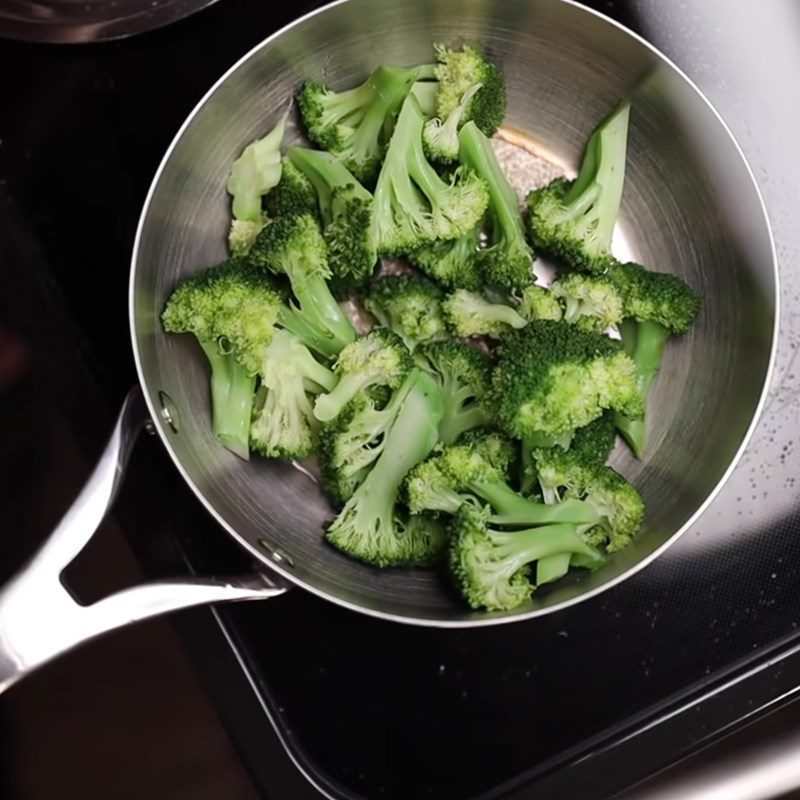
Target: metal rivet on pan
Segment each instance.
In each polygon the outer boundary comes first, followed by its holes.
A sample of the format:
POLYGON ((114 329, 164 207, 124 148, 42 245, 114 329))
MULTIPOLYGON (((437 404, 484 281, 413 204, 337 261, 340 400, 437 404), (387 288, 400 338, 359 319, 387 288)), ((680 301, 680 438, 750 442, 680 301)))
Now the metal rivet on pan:
POLYGON ((261 547, 265 550, 273 562, 279 565, 284 566, 294 567, 294 562, 291 556, 280 550, 264 539, 259 539, 258 542, 261 547))
POLYGON ((176 406, 169 395, 160 389, 158 396, 161 407, 161 415, 164 421, 169 425, 173 432, 177 433, 179 428, 179 417, 176 406))

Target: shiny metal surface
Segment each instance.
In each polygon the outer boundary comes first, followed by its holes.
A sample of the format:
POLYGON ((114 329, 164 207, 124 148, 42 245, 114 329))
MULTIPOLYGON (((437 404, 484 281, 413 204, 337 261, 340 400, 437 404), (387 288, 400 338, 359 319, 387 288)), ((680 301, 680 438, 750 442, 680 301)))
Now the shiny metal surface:
POLYGON ((131 286, 131 326, 139 373, 159 432, 182 473, 208 508, 245 548, 290 579, 338 603, 387 618, 444 626, 491 624, 548 612, 606 588, 649 561, 688 525, 721 484, 747 439, 770 370, 777 319, 777 276, 769 228, 756 186, 739 150, 719 117, 683 75, 642 41, 602 17, 561 0, 434 1, 386 2, 347 0, 310 15, 265 41, 219 81, 184 125, 161 166, 145 206, 134 252, 131 286), (430 58, 430 42, 437 39, 478 41, 505 70, 509 95, 508 125, 529 135, 574 168, 588 132, 622 94, 633 99, 628 172, 617 249, 653 268, 679 273, 705 295, 705 307, 692 333, 669 347, 653 399, 651 448, 641 465, 620 449, 615 462, 641 488, 649 509, 645 530, 636 543, 595 574, 576 574, 566 585, 538 593, 530 606, 512 614, 476 614, 465 611, 434 575, 422 572, 377 571, 349 560, 324 545, 321 533, 333 513, 309 477, 287 465, 255 459, 246 465, 216 445, 210 431, 204 363, 188 337, 164 337, 157 321, 166 295, 182 277, 223 257, 229 205, 224 182, 231 161, 246 143, 270 129, 303 79, 314 78, 338 87, 357 82, 379 63, 415 63, 430 58), (167 392, 180 416, 176 432, 159 417, 158 392, 167 392), (267 559, 277 549, 289 557, 277 565, 267 559))
POLYGON ((85 0, 50 0, 46 2, 30 2, 26 0, 8 0, 0 5, 0 37, 38 42, 63 43, 83 43, 123 38, 167 25, 210 5, 218 0, 85 0))
POLYGON ((28 564, 0 592, 0 693, 30 671, 76 646, 113 629, 171 611, 209 603, 237 600, 266 599, 286 590, 261 575, 249 575, 227 579, 195 579, 155 582, 126 589, 87 606, 78 603, 61 581, 61 573, 86 545, 106 515, 119 489, 132 447, 145 420, 146 412, 139 388, 129 394, 107 445, 90 479, 48 540, 28 564))

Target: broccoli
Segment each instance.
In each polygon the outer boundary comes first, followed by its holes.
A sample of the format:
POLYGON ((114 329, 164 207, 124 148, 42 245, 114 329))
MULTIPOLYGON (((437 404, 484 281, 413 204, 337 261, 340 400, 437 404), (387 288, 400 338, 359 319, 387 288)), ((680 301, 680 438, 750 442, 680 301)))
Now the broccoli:
POLYGON ((529 581, 529 564, 538 560, 562 554, 580 554, 589 562, 599 561, 601 557, 581 536, 577 527, 570 524, 552 524, 530 529, 510 531, 490 527, 491 511, 466 503, 459 508, 453 522, 448 549, 450 570, 458 589, 473 609, 485 608, 492 611, 512 610, 528 600, 536 587, 529 581))
POLYGON ((478 257, 481 241, 481 229, 477 227, 454 240, 441 241, 412 250, 407 256, 410 262, 446 288, 476 290, 480 288, 484 282, 478 264, 478 257))
POLYGON ((460 102, 448 115, 444 120, 438 117, 433 118, 426 121, 423 130, 423 145, 426 156, 431 160, 446 164, 458 161, 459 143, 458 132, 463 123, 467 121, 466 112, 474 95, 481 89, 481 84, 475 84, 465 92, 460 102))
POLYGON ((491 232, 488 247, 479 253, 478 262, 487 282, 511 291, 521 289, 531 283, 533 254, 526 240, 525 227, 520 209, 518 196, 505 175, 497 159, 490 139, 473 123, 467 123, 459 133, 459 155, 461 162, 472 168, 479 177, 487 184, 489 192, 489 217, 491 232))
POLYGON ((316 216, 318 212, 318 204, 314 188, 308 179, 292 162, 288 157, 283 160, 281 177, 277 185, 268 192, 264 199, 264 207, 268 217, 276 217, 303 214, 307 213, 316 216))
POLYGON ((326 538, 331 545, 354 558, 381 567, 418 564, 430 560, 430 537, 409 536, 410 530, 419 533, 418 529, 408 527, 395 507, 402 482, 409 470, 426 457, 436 443, 438 436, 438 425, 443 412, 443 402, 441 392, 431 377, 415 368, 398 391, 408 388, 384 439, 383 449, 370 470, 327 531, 326 538))
POLYGON ((523 440, 523 459, 528 461, 523 484, 531 485, 537 479, 545 503, 559 503, 565 492, 582 490, 607 460, 614 446, 615 434, 614 415, 606 410, 602 416, 576 431, 571 441, 565 446, 559 444, 548 446, 529 440, 523 440))
POLYGON ((378 171, 395 116, 415 82, 433 77, 434 65, 422 65, 416 67, 404 68, 385 66, 378 67, 359 87, 337 93, 314 81, 306 81, 298 95, 298 105, 310 139, 323 148, 335 154, 360 181, 367 182, 373 179, 378 171))
POLYGON ((386 256, 402 255, 423 245, 445 240, 455 239, 476 227, 483 217, 489 199, 487 185, 473 171, 461 165, 447 178, 441 177, 425 157, 422 142, 422 131, 425 118, 414 95, 409 95, 402 105, 375 188, 371 232, 379 255, 386 256))
POLYGON ((625 174, 627 138, 630 107, 629 102, 623 102, 600 125, 589 139, 577 179, 573 181, 560 178, 528 194, 527 203, 530 212, 528 222, 534 246, 558 258, 575 270, 603 274, 615 261, 611 253, 612 235, 618 216, 625 174))
POLYGON ((517 310, 522 317, 528 321, 540 319, 559 321, 563 318, 563 310, 553 292, 542 286, 531 284, 522 290, 519 304, 517 310))
POLYGON ((602 332, 610 327, 618 325, 622 318, 623 312, 622 300, 619 292, 607 276, 594 276, 575 273, 568 275, 556 281, 551 288, 552 294, 563 301, 565 306, 563 318, 565 322, 575 324, 586 330, 602 332))
POLYGON ((355 332, 350 322, 332 295, 326 281, 330 274, 327 262, 326 247, 317 222, 309 213, 295 216, 281 217, 269 223, 258 236, 247 257, 255 264, 287 275, 300 309, 293 308, 283 321, 283 326, 294 332, 309 346, 326 356, 334 356, 347 344, 355 340, 355 332))
POLYGON ((513 329, 523 328, 528 322, 514 308, 503 303, 491 303, 478 293, 460 289, 447 296, 443 302, 442 306, 446 320, 450 328, 457 336, 464 337, 488 336, 498 338, 503 336, 513 329))
POLYGON ((342 163, 329 153, 293 146, 288 152, 289 161, 307 177, 316 192, 324 235, 328 248, 329 265, 336 278, 346 284, 360 284, 372 276, 377 260, 377 254, 371 231, 371 220, 373 201, 371 193, 364 188, 342 163))
POLYGON ((634 417, 643 412, 643 401, 637 387, 635 365, 616 342, 600 334, 581 330, 575 326, 547 320, 535 320, 521 330, 512 332, 503 341, 499 360, 493 372, 491 389, 486 401, 507 433, 517 438, 524 438, 539 434, 557 436, 570 433, 600 416, 604 409, 611 408, 634 417))
POLYGON ((487 359, 479 350, 466 344, 449 341, 441 341, 423 345, 415 351, 415 360, 419 366, 432 376, 441 389, 444 399, 444 412, 439 428, 439 440, 445 444, 452 444, 467 431, 483 426, 488 422, 488 414, 481 402, 489 387, 490 370, 487 359))
POLYGON ((319 363, 301 340, 287 329, 276 332, 264 353, 260 373, 262 388, 265 392, 263 406, 255 409, 250 431, 251 447, 265 456, 292 459, 301 459, 313 453, 317 447, 318 424, 314 416, 309 394, 332 389, 335 384, 334 375, 328 368, 319 363))
POLYGON ((233 162, 227 184, 227 190, 232 196, 232 212, 235 220, 248 221, 254 223, 260 223, 262 219, 261 197, 279 183, 282 168, 280 150, 288 112, 288 108, 271 132, 261 139, 253 142, 244 148, 240 156, 233 162))
POLYGON ((492 136, 498 130, 504 119, 506 106, 506 91, 503 73, 495 66, 487 62, 475 48, 465 44, 460 50, 448 48, 442 44, 434 44, 434 52, 437 63, 433 73, 438 82, 436 115, 442 120, 448 120, 461 104, 467 101, 467 105, 463 113, 463 123, 472 120, 485 135, 492 136), (472 96, 466 97, 476 86, 480 87, 472 96))
POLYGON ((380 324, 398 334, 411 351, 417 344, 444 338, 446 334, 446 326, 442 311, 441 302, 444 296, 443 292, 431 282, 419 277, 410 275, 389 275, 382 277, 371 285, 364 299, 364 307, 376 317, 380 324))
POLYGON ((249 456, 249 426, 255 386, 255 375, 260 365, 259 353, 269 345, 284 307, 282 295, 265 276, 242 262, 233 260, 205 270, 183 281, 170 296, 162 315, 163 328, 169 332, 193 332, 208 359, 211 369, 211 395, 214 433, 222 444, 244 460, 249 456))
POLYGON ((507 480, 507 473, 510 456, 508 448, 501 449, 498 455, 497 434, 486 441, 479 439, 467 444, 446 446, 440 452, 411 470, 405 482, 405 490, 409 509, 414 513, 425 511, 455 514, 461 505, 476 498, 491 505, 495 510, 497 520, 506 525, 536 525, 563 522, 587 524, 597 524, 602 520, 594 507, 578 499, 566 499, 558 505, 547 505, 522 496, 512 489, 507 480))
MULTIPOLYGON (((700 308, 700 297, 676 275, 648 271, 639 265, 629 263, 615 266, 610 270, 608 279, 622 297, 624 320, 620 327, 623 346, 636 365, 639 390, 646 404, 653 381, 659 369, 664 346, 671 335, 683 334, 689 330, 700 308)), ((642 457, 645 445, 645 419, 620 410, 616 418, 617 427, 638 458, 642 457)))
POLYGON ((410 352, 398 335, 385 328, 376 328, 345 347, 339 354, 334 369, 338 381, 332 391, 317 397, 314 408, 314 414, 318 420, 327 421, 334 419, 359 392, 375 386, 384 385, 392 389, 399 387, 414 364, 410 352))

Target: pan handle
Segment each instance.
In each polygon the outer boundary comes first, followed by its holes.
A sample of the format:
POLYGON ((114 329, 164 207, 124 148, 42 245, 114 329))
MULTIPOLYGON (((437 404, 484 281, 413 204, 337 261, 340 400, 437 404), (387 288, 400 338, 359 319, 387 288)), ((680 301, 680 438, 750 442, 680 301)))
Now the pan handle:
POLYGON ((62 582, 61 573, 89 541, 109 510, 121 485, 132 447, 147 418, 147 412, 140 388, 136 387, 126 397, 115 427, 95 469, 79 495, 46 542, 28 563, 0 592, 0 693, 29 672, 65 652, 99 635, 131 623, 175 610, 216 602, 264 599, 283 593, 287 588, 262 573, 221 579, 194 578, 148 583, 118 592, 90 605, 82 605, 74 599, 62 582))

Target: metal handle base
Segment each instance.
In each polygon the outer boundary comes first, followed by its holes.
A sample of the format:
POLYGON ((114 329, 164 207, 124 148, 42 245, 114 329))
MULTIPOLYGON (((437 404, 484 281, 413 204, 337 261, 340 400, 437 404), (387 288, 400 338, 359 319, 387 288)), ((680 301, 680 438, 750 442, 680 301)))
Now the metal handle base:
POLYGON ((132 623, 175 610, 216 602, 264 599, 283 593, 288 588, 262 574, 222 579, 191 579, 153 582, 121 591, 90 605, 80 605, 61 583, 61 574, 89 541, 110 509, 121 484, 133 445, 147 418, 147 413, 140 389, 136 387, 127 395, 114 429, 99 462, 79 495, 46 542, 30 561, 0 592, 0 693, 29 672, 61 654, 101 634, 132 623))

